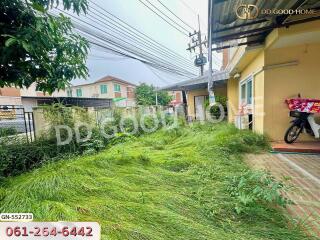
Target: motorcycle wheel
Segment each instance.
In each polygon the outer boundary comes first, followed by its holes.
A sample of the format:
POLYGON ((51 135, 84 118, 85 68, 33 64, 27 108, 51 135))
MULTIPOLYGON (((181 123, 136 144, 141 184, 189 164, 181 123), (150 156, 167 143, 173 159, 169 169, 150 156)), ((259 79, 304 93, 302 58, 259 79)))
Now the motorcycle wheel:
POLYGON ((285 134, 285 135, 284 139, 286 143, 291 144, 297 140, 299 136, 303 129, 304 128, 298 125, 293 124, 293 125, 289 127, 285 134))

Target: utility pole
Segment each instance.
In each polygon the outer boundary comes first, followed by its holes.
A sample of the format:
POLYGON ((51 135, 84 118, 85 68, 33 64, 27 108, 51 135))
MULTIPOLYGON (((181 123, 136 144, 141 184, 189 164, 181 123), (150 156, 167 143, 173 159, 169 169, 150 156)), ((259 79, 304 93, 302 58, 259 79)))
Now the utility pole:
POLYGON ((216 103, 215 98, 214 92, 211 88, 212 76, 212 69, 213 71, 212 62, 212 26, 211 19, 213 15, 213 0, 208 0, 208 41, 207 48, 208 46, 208 52, 209 66, 208 73, 209 71, 208 78, 208 83, 209 101, 209 105, 212 106, 216 103))
MULTIPOLYGON (((202 42, 201 30, 200 25, 200 18, 198 13, 198 39, 201 44, 202 42)), ((204 57, 203 56, 202 44, 199 45, 200 53, 200 58, 204 57)), ((201 64, 200 69, 201 76, 203 76, 204 72, 204 65, 202 65, 201 64)))
POLYGON ((206 46, 207 42, 205 38, 205 41, 202 41, 201 29, 200 24, 200 17, 198 13, 198 31, 194 31, 194 33, 189 33, 189 36, 193 45, 189 44, 187 45, 190 46, 186 49, 191 52, 193 51, 196 52, 196 48, 200 47, 199 48, 199 53, 200 54, 196 55, 195 63, 194 61, 195 66, 200 67, 200 73, 202 77, 204 73, 204 66, 207 62, 207 60, 203 53, 203 50, 202 45, 206 46))

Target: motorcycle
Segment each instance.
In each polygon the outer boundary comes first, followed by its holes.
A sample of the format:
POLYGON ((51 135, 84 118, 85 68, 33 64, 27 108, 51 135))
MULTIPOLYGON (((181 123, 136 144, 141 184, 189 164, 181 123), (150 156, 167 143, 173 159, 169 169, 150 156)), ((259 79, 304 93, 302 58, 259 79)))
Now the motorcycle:
POLYGON ((286 132, 284 136, 284 140, 285 142, 290 144, 296 141, 301 133, 305 130, 305 132, 314 137, 320 138, 319 137, 319 133, 320 125, 316 124, 313 113, 300 112, 296 111, 290 111, 290 117, 294 117, 295 119, 291 121, 291 125, 286 132))
POLYGON ((290 99, 286 100, 290 110, 290 117, 296 118, 291 121, 291 126, 287 130, 284 137, 284 141, 289 144, 295 142, 303 131, 312 136, 316 138, 320 138, 320 125, 316 123, 315 118, 315 113, 320 113, 320 101, 313 99, 301 99, 300 94, 297 99, 290 99))

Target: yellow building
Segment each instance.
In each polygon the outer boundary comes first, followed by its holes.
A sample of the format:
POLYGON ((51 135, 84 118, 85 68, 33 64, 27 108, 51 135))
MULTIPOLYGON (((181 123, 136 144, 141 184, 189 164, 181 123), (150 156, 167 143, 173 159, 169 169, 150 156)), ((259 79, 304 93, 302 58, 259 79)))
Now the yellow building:
MULTIPOLYGON (((318 14, 312 15, 303 14, 287 15, 272 15, 268 16, 260 15, 254 19, 240 19, 234 12, 235 7, 228 7, 228 1, 219 1, 215 4, 213 0, 211 7, 213 12, 211 19, 213 24, 212 35, 213 43, 217 44, 217 49, 228 49, 228 63, 227 68, 231 74, 227 82, 228 110, 228 120, 241 128, 249 128, 259 133, 265 134, 275 141, 283 140, 284 134, 290 123, 289 111, 284 99, 297 97, 299 93, 304 98, 320 98, 320 22, 318 14), (229 17, 225 24, 221 23, 229 17), (234 43, 239 46, 233 48, 234 43), (219 18, 220 24, 216 23, 219 18), (224 9, 223 14, 220 9, 224 9), (233 20, 229 16, 233 16, 233 20)), ((320 3, 305 1, 306 5, 295 6, 293 1, 279 1, 268 7, 296 9, 312 9, 320 3)), ((267 1, 261 1, 257 7, 260 11, 266 8, 267 1)), ((312 139, 305 136, 299 140, 312 139)))

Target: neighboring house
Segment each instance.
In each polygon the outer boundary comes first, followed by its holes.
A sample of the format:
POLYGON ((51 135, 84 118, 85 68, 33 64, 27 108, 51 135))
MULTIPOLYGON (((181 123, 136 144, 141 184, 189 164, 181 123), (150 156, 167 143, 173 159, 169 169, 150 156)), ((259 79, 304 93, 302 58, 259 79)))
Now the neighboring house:
MULTIPOLYGON (((206 108, 208 105, 208 99, 209 95, 208 88, 208 72, 203 76, 184 81, 162 88, 162 90, 173 91, 178 92, 176 91, 181 91, 182 97, 184 93, 186 97, 187 116, 189 120, 198 120, 202 121, 208 119, 206 108)), ((227 71, 222 70, 222 71, 213 72, 212 77, 214 80, 214 87, 216 95, 225 96, 227 95, 226 82, 229 76, 227 71)))
POLYGON ((135 96, 135 91, 136 85, 118 78, 110 76, 105 77, 100 79, 92 83, 85 84, 79 85, 74 85, 67 89, 65 93, 68 97, 76 97, 99 98, 112 98, 116 106, 123 107, 131 107, 136 105, 135 96))
POLYGON ((173 106, 177 106, 182 104, 183 102, 183 100, 182 91, 168 91, 168 95, 171 96, 172 100, 170 101, 169 105, 173 106))
POLYGON ((103 99, 99 98, 67 97, 63 91, 53 93, 51 96, 35 90, 35 84, 33 84, 27 89, 11 88, 7 87, 3 88, 0 88, 0 114, 2 108, 23 108, 25 112, 32 112, 34 107, 45 104, 50 104, 59 102, 66 105, 74 105, 84 107, 104 108, 108 108, 112 106, 112 99, 108 98, 103 99))
MULTIPOLYGON (((289 111, 285 103, 285 99, 297 97, 299 93, 304 98, 320 98, 320 66, 319 62, 320 50, 320 25, 319 14, 302 15, 298 14, 290 15, 269 15, 267 19, 265 15, 260 15, 255 19, 238 19, 235 13, 235 7, 231 0, 212 1, 213 11, 211 21, 213 26, 212 33, 213 44, 217 46, 215 50, 232 47, 235 43, 239 46, 228 49, 228 59, 227 68, 230 76, 227 82, 227 93, 229 105, 228 112, 228 120, 243 129, 248 128, 256 132, 265 134, 274 141, 282 140, 286 130, 290 124, 289 111)), ((290 1, 280 0, 275 2, 272 7, 292 9, 315 9, 320 7, 319 1, 302 1, 297 5, 298 1, 290 1)), ((258 9, 270 8, 266 1, 256 2, 258 9)))
POLYGON ((22 105, 21 98, 21 96, 20 89, 5 87, 4 88, 0 88, 0 105, 22 105))
MULTIPOLYGON (((115 77, 107 76, 93 83, 74 86, 65 90, 55 91, 51 96, 40 91, 36 91, 36 84, 32 84, 29 88, 16 88, 10 87, 0 88, 0 105, 8 105, 23 106, 26 111, 32 111, 32 108, 44 103, 56 102, 57 100, 66 99, 66 102, 75 102, 67 99, 71 97, 74 98, 82 99, 86 102, 84 106, 90 105, 92 103, 94 108, 98 104, 99 106, 105 104, 103 100, 90 101, 90 99, 113 99, 113 104, 120 107, 135 106, 135 85, 115 77)), ((109 107, 109 102, 107 101, 106 107, 109 107)))
POLYGON ((20 88, 8 87, 0 88, 0 105, 9 105, 20 106, 24 106, 27 111, 32 111, 32 108, 34 104, 27 100, 24 101, 23 97, 41 97, 48 96, 39 91, 36 91, 36 86, 37 85, 33 84, 28 88, 20 88))

